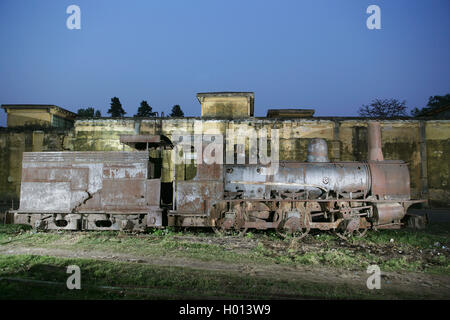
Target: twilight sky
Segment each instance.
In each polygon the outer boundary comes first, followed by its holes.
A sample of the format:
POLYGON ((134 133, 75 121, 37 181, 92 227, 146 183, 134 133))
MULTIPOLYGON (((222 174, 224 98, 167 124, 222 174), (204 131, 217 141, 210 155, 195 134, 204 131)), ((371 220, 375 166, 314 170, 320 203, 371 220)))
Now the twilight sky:
MULTIPOLYGON (((375 98, 395 98, 407 101, 408 108, 425 106, 429 95, 442 95, 450 92, 450 0, 412 1, 381 1, 375 0, 319 1, 203 0, 165 1, 59 0, 0 0, 0 104, 54 104, 76 112, 77 108, 93 106, 107 116, 111 96, 119 97, 128 117, 135 114, 141 100, 147 100, 155 111, 169 113, 172 105, 179 103, 187 116, 200 116, 200 106, 195 97, 196 92, 219 91, 255 91, 255 116, 264 116, 268 108, 315 108, 317 116, 356 116, 359 107, 375 98), (73 3, 81 8, 81 30, 68 30, 66 8, 73 3), (368 30, 366 8, 373 3, 381 8, 381 30, 368 30)), ((1 109, 0 126, 5 126, 5 112, 1 109)))

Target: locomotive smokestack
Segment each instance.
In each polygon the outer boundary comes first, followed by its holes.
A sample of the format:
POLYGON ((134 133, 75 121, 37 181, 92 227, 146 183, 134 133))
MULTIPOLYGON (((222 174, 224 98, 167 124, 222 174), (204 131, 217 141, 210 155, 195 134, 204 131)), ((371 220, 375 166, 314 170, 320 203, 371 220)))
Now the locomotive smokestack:
POLYGON ((371 161, 384 161, 381 144, 381 134, 380 123, 375 121, 369 121, 368 124, 368 160, 371 161))
POLYGON ((307 149, 307 162, 329 162, 328 153, 328 149, 327 142, 323 139, 318 138, 314 138, 309 141, 307 149))

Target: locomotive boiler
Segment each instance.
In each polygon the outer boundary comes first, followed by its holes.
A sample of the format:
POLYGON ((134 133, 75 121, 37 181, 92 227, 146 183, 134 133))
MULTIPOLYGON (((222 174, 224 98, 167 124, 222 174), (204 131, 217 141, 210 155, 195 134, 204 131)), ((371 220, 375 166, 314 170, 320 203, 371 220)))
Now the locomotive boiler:
MULTIPOLYGON (((148 151, 122 152, 24 152, 23 160, 20 208, 15 213, 15 223, 27 223, 42 229, 95 230, 143 230, 148 227, 176 226, 187 227, 209 227, 218 232, 236 231, 244 233, 249 229, 275 229, 283 235, 290 234, 303 237, 312 229, 331 230, 344 238, 352 234, 363 235, 369 229, 399 228, 409 206, 423 200, 411 200, 409 171, 406 163, 402 161, 384 160, 381 148, 381 134, 379 122, 368 122, 369 144, 368 160, 359 162, 329 162, 326 142, 321 139, 309 139, 307 162, 279 161, 276 174, 268 174, 269 166, 258 164, 241 164, 201 163, 197 165, 196 176, 190 180, 174 179, 171 190, 161 188, 161 180, 150 175, 151 167, 148 151), (162 198, 171 198, 173 203, 163 203, 162 198)), ((160 141, 152 137, 147 142, 160 141)))

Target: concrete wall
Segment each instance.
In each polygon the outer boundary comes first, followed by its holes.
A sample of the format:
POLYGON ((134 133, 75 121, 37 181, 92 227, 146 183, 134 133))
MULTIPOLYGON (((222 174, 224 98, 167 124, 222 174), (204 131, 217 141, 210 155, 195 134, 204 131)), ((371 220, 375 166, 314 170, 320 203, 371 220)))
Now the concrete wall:
MULTIPOLYGON (((280 160, 302 161, 306 160, 306 148, 309 138, 325 138, 328 143, 330 159, 334 161, 361 161, 367 159, 367 121, 360 119, 337 118, 331 119, 309 119, 287 120, 260 118, 250 118, 230 120, 192 118, 183 118, 175 119, 166 118, 162 119, 98 119, 77 121, 73 130, 65 133, 37 132, 0 132, 0 198, 19 196, 20 182, 21 155, 23 151, 47 151, 56 150, 95 151, 132 150, 119 142, 121 134, 162 134, 171 139, 174 133, 202 133, 209 132, 224 133, 228 129, 280 129, 280 160)), ((409 120, 381 121, 383 154, 386 160, 403 160, 407 162, 411 173, 411 190, 413 198, 429 198, 433 205, 450 206, 450 120, 427 121, 409 120)), ((172 162, 172 150, 162 150, 162 182, 171 182, 175 175, 181 179, 189 179, 195 176, 195 165, 181 165, 175 166, 172 162)), ((152 158, 157 156, 156 151, 150 151, 152 158)))

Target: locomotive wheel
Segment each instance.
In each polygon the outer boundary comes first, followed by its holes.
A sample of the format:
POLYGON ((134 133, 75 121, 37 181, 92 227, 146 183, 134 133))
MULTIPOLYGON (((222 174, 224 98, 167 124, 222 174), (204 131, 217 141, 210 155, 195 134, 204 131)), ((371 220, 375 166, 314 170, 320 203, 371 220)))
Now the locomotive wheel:
POLYGON ((217 235, 222 236, 228 236, 233 235, 234 231, 233 226, 230 222, 224 219, 222 220, 221 220, 219 225, 212 227, 213 230, 217 235))
POLYGON ((363 238, 367 233, 368 229, 366 228, 362 228, 355 230, 351 231, 345 230, 334 230, 335 235, 344 240, 348 240, 353 237, 363 238))
POLYGON ((220 236, 224 236, 229 235, 232 233, 232 230, 228 229, 225 229, 219 226, 220 227, 212 227, 212 228, 215 233, 216 234, 220 236))
POLYGON ((220 218, 217 222, 216 226, 212 227, 215 233, 220 236, 230 235, 233 227, 233 221, 230 219, 225 218, 224 213, 222 213, 222 218, 220 218))
POLYGON ((232 231, 239 232, 238 236, 245 236, 248 230, 248 227, 244 227, 245 222, 244 222, 241 224, 235 223, 234 230, 232 231))
POLYGON ((234 219, 225 217, 225 211, 220 215, 224 217, 218 220, 218 224, 214 227, 212 227, 215 233, 221 236, 228 235, 232 235, 236 232, 238 232, 239 236, 244 236, 248 229, 245 225, 246 218, 242 212, 240 207, 235 207, 235 214, 234 219))
POLYGON ((243 237, 244 236, 245 236, 248 230, 248 228, 246 228, 242 229, 239 233, 239 236, 243 237))
POLYGON ((309 233, 310 229, 309 223, 303 224, 303 226, 299 218, 295 217, 291 217, 284 222, 282 228, 277 228, 277 233, 284 238, 288 236, 290 236, 294 237, 298 239, 302 239, 303 238, 309 233))
POLYGON ((292 237, 300 240, 301 239, 305 237, 309 233, 310 229, 300 230, 292 232, 293 233, 286 232, 282 230, 277 229, 277 234, 281 236, 283 238, 292 237))
POLYGON ((334 230, 334 234, 343 240, 347 241, 353 237, 356 237, 361 238, 365 236, 367 232, 367 229, 363 229, 365 230, 345 231, 334 230))
POLYGON ((362 238, 367 234, 368 230, 367 228, 363 229, 359 229, 354 232, 354 235, 360 238, 362 238))
POLYGON ((233 227, 236 232, 239 232, 239 236, 243 236, 247 233, 248 227, 245 227, 245 224, 248 219, 247 215, 244 210, 240 207, 236 207, 235 210, 236 213, 234 222, 233 227))
POLYGON ((283 210, 279 209, 275 211, 274 214, 273 218, 273 222, 277 223, 277 230, 278 228, 282 222, 282 211, 283 210))
POLYGON ((277 234, 279 234, 282 238, 286 238, 290 236, 291 237, 295 238, 299 240, 302 239, 308 234, 310 230, 309 229, 307 230, 301 231, 297 231, 290 233, 282 231, 278 229, 277 230, 277 234))
POLYGON ((348 240, 353 237, 361 238, 365 236, 368 230, 368 226, 365 218, 353 217, 354 218, 344 220, 339 224, 338 228, 333 230, 336 235, 340 238, 344 240, 348 240))

